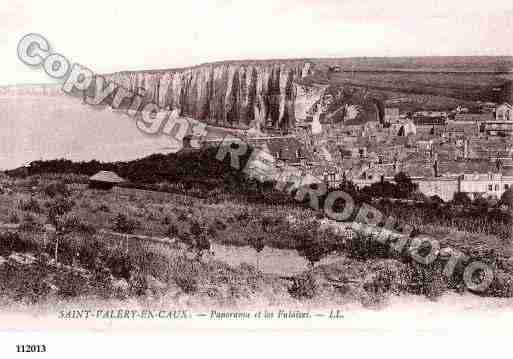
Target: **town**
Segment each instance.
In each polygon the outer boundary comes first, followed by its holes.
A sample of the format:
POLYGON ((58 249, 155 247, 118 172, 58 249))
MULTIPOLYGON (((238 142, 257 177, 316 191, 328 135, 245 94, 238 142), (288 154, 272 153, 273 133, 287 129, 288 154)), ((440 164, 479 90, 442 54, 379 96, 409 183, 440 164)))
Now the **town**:
MULTIPOLYGON (((267 128, 266 134, 251 135, 251 130, 246 132, 248 143, 271 154, 275 160, 296 168, 305 174, 310 174, 320 179, 332 189, 349 180, 359 189, 383 182, 393 183, 396 175, 403 173, 415 183, 419 192, 427 198, 451 202, 457 193, 464 193, 472 201, 484 200, 498 201, 506 190, 513 188, 513 107, 508 103, 479 102, 473 109, 462 106, 445 110, 423 110, 413 111, 401 110, 394 99, 371 105, 370 111, 368 103, 358 104, 345 103, 337 107, 332 106, 334 95, 321 86, 317 94, 304 109, 296 104, 296 127, 289 133, 272 133, 274 128, 267 128)), ((206 146, 219 143, 218 139, 203 142, 206 146)))

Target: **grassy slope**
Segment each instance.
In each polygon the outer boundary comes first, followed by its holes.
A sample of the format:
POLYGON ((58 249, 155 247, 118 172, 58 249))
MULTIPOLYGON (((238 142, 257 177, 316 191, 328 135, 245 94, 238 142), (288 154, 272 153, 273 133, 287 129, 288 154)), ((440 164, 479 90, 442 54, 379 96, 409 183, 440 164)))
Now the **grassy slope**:
MULTIPOLYGON (((133 271, 143 270, 142 276, 153 276, 165 286, 152 294, 175 300, 187 298, 187 303, 226 307, 259 300, 269 304, 277 304, 297 300, 319 300, 325 303, 344 303, 355 300, 369 306, 381 305, 391 294, 412 293, 436 297, 447 290, 447 284, 441 278, 440 266, 426 268, 413 265, 382 253, 382 249, 369 243, 367 238, 347 242, 341 237, 324 237, 329 240, 346 242, 347 258, 334 264, 318 266, 315 270, 298 276, 292 282, 270 275, 264 275, 248 264, 233 268, 213 260, 197 261, 182 249, 153 244, 123 243, 106 235, 100 235, 99 242, 92 242, 92 236, 73 234, 61 243, 59 257, 71 265, 72 249, 80 253, 101 248, 101 252, 92 256, 103 258, 117 279, 127 270, 133 271), (119 268, 119 260, 130 268, 119 268)), ((69 196, 75 204, 71 214, 96 228, 113 228, 117 213, 123 213, 130 219, 140 222, 135 232, 162 237, 173 223, 184 230, 194 221, 216 228, 215 240, 234 245, 245 245, 256 237, 263 236, 267 246, 291 248, 297 245, 297 234, 306 234, 308 240, 317 245, 323 242, 307 229, 315 214, 308 209, 249 203, 232 198, 226 198, 220 202, 187 196, 127 189, 107 192, 75 188, 69 196), (262 218, 268 218, 270 230, 264 231, 262 218)), ((4 303, 14 300, 25 300, 32 302, 80 297, 114 297, 139 296, 138 281, 130 275, 128 292, 121 295, 118 290, 95 280, 88 281, 77 275, 45 265, 38 267, 1 267, 0 272, 1 291, 4 303), (48 289, 35 284, 49 282, 60 288, 56 295, 48 289)), ((2 187, 8 190, 1 196, 0 221, 9 221, 14 212, 23 224, 28 215, 40 223, 47 222, 47 204, 52 202, 43 189, 49 181, 43 178, 20 180, 2 178, 2 187), (19 203, 28 201, 31 196, 37 204, 29 208, 20 208, 19 203)), ((500 262, 500 282, 489 295, 510 296, 513 291, 504 263, 500 262)), ((488 238, 484 240, 485 248, 476 248, 478 258, 491 258, 495 266, 495 256, 504 257, 506 252, 490 254, 489 250, 497 252, 503 250, 488 238)), ((31 231, 22 233, 22 239, 41 244, 41 235, 31 231)), ((96 269, 87 261, 82 264, 93 275, 96 269)), ((53 246, 51 238, 48 251, 51 255, 53 246)))

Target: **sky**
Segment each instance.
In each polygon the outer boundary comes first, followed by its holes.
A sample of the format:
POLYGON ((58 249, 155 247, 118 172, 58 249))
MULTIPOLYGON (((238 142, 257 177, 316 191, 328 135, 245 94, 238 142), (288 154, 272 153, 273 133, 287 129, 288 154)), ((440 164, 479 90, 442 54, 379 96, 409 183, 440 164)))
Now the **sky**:
POLYGON ((30 83, 48 83, 52 80, 40 69, 31 69, 19 61, 16 55, 16 46, 24 34, 35 32, 43 35, 49 40, 53 51, 63 54, 72 61, 89 66, 99 73, 129 70, 181 67, 219 60, 314 57, 393 56, 473 55, 513 55, 513 2, 506 0, 475 1, 469 0, 440 1, 426 0, 419 2, 411 0, 268 0, 232 1, 228 0, 134 1, 93 0, 77 1, 4 0, 0 6, 0 61, 1 69, 0 85, 30 83))

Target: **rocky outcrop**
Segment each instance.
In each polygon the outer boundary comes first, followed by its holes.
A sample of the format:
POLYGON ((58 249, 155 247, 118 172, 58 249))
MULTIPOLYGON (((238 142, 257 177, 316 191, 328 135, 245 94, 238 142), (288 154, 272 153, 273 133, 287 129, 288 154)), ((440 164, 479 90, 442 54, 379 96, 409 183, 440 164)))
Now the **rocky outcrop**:
POLYGON ((312 73, 313 67, 308 61, 260 61, 256 62, 207 64, 187 69, 138 72, 120 72, 107 75, 109 79, 133 92, 143 94, 146 100, 158 104, 160 108, 180 109, 181 115, 190 117, 218 126, 237 128, 253 128, 257 123, 262 127, 286 131, 295 125, 294 105, 296 96, 294 84, 312 73))

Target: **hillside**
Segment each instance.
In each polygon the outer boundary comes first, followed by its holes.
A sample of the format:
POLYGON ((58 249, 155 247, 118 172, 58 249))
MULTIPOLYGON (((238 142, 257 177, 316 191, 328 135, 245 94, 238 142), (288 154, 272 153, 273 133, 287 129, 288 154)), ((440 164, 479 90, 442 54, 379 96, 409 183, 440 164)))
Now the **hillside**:
MULTIPOLYGON (((285 130, 295 125, 295 108, 299 99, 294 83, 308 84, 317 83, 341 87, 347 90, 365 90, 378 99, 402 98, 405 103, 411 102, 418 108, 448 107, 461 102, 484 101, 513 101, 513 57, 405 57, 399 58, 285 59, 265 60, 227 61, 203 64, 181 69, 159 69, 148 71, 125 71, 104 75, 109 79, 134 92, 143 94, 146 100, 156 103, 163 108, 180 108, 182 113, 213 125, 236 128, 249 128, 257 122, 270 127, 285 130), (337 72, 330 71, 335 67, 339 67, 337 72)), ((55 87, 46 85, 7 86, 0 90, 1 94, 55 95, 55 87)), ((121 103, 126 107, 128 103, 121 103)))
POLYGON ((246 128, 256 121, 273 128, 287 129, 294 125, 296 119, 294 111, 300 100, 294 84, 301 83, 306 84, 319 83, 340 87, 346 90, 369 90, 370 96, 383 100, 400 97, 406 98, 406 102, 413 102, 418 108, 452 106, 463 101, 491 101, 498 102, 512 100, 513 92, 510 83, 513 79, 513 57, 425 57, 421 58, 370 58, 234 61, 206 64, 184 69, 121 72, 108 75, 110 79, 133 91, 143 88, 146 99, 157 103, 162 107, 180 108, 183 114, 220 126, 246 128), (338 65, 339 72, 330 71, 338 65))

